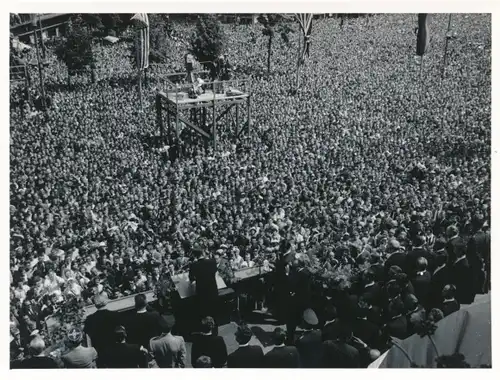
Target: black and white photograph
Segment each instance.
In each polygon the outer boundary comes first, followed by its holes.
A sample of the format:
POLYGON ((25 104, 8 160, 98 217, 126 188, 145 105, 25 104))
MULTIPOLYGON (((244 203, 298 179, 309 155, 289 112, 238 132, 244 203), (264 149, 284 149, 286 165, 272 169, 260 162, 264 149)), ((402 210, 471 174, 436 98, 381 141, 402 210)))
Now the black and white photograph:
POLYGON ((302 368, 492 368, 491 285, 492 13, 365 13, 298 13, 123 13, 117 4, 115 13, 10 13, 9 60, 9 182, 10 373, 23 369, 302 368))

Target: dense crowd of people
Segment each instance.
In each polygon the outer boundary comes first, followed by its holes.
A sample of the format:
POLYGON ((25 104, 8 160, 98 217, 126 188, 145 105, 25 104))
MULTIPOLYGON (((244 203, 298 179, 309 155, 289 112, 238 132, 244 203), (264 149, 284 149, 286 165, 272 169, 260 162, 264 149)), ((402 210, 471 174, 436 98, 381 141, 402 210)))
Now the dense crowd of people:
MULTIPOLYGON (((243 72, 252 75, 253 131, 238 142, 222 139, 218 152, 208 147, 185 148, 185 156, 170 162, 149 137, 157 133, 153 97, 167 71, 183 65, 185 45, 173 40, 171 63, 150 68, 150 86, 145 88, 144 107, 140 109, 126 45, 96 46, 99 83, 76 78, 71 89, 66 88, 66 68, 53 58, 45 71, 53 106, 44 114, 27 105, 11 109, 10 165, 11 169, 11 256, 11 360, 43 356, 44 320, 70 298, 82 299, 89 304, 105 293, 110 299, 154 289, 162 277, 188 270, 193 244, 215 256, 230 283, 232 271, 266 262, 274 269, 272 306, 288 331, 276 331, 277 346, 296 344, 295 328, 306 320, 305 343, 296 342, 301 366, 333 366, 348 351, 354 367, 364 365, 377 350, 386 348, 391 337, 405 338, 414 332, 422 315, 439 318, 474 300, 475 294, 489 291, 491 71, 491 16, 459 14, 452 19, 456 36, 449 44, 445 77, 440 80, 446 16, 437 14, 432 20, 433 41, 420 66, 414 59, 413 15, 382 15, 344 21, 342 29, 334 18, 314 22, 311 56, 301 70, 299 90, 293 93, 297 41, 273 43, 273 72, 266 77, 266 37, 260 35, 259 26, 226 26, 226 49, 236 77, 243 72), (323 362, 300 353, 319 346, 336 360, 323 362)), ((149 342, 129 341, 127 322, 108 329, 113 344, 134 343, 151 352, 149 342)), ((207 354, 196 366, 227 364, 207 354)), ((162 324, 149 338, 169 333, 169 324, 162 324)), ((239 328, 243 347, 249 329, 239 328)), ((179 25, 179 41, 190 26, 179 25)), ((96 360, 99 349, 84 353, 96 360)), ((70 338, 78 348, 81 338, 70 338)))

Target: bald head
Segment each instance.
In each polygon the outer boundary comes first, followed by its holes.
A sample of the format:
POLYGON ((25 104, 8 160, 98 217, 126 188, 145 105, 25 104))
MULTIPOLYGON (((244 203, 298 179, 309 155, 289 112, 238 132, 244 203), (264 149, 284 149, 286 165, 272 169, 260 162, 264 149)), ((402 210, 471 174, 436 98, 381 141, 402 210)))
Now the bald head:
POLYGON ((43 339, 39 336, 35 336, 31 341, 29 345, 29 349, 32 355, 35 356, 40 355, 45 349, 45 343, 43 339))

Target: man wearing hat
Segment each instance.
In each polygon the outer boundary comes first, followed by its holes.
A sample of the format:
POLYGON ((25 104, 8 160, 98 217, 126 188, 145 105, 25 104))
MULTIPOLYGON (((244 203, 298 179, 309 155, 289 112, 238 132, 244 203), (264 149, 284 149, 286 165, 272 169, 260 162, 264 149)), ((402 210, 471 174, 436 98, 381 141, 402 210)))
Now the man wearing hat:
POLYGON ((239 326, 235 334, 236 340, 239 344, 239 348, 227 357, 227 368, 263 368, 264 353, 262 347, 258 345, 250 345, 250 341, 253 335, 251 329, 246 325, 239 326))
POLYGON ((83 336, 83 332, 81 329, 74 327, 67 333, 67 344, 70 349, 71 350, 61 357, 63 363, 65 368, 96 368, 97 352, 93 347, 82 347, 83 336))
POLYGON ((184 339, 182 336, 176 336, 172 335, 171 331, 175 323, 175 320, 173 316, 164 316, 163 332, 160 336, 154 337, 150 340, 149 347, 150 352, 152 353, 159 368, 185 368, 186 354, 186 347, 184 339))
POLYGON ((301 337, 297 340, 296 345, 299 354, 301 366, 303 368, 319 368, 321 364, 323 348, 322 343, 322 331, 316 328, 318 324, 318 319, 316 313, 310 308, 304 311, 302 315, 304 331, 301 337))
POLYGON ((97 311, 86 318, 84 325, 84 331, 90 339, 92 347, 94 347, 98 354, 98 358, 97 362, 98 366, 103 353, 105 353, 110 345, 114 343, 114 338, 113 331, 120 323, 120 316, 119 312, 107 310, 107 297, 104 293, 94 296, 94 304, 97 309, 97 311))

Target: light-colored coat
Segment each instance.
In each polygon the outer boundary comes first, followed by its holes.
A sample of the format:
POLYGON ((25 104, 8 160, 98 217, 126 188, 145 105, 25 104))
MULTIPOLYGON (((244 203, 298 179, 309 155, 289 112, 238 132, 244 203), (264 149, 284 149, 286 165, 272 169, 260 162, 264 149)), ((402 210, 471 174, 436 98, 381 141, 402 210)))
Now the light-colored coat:
POLYGON ((153 355, 157 364, 161 368, 184 368, 186 360, 186 345, 183 337, 179 336, 175 336, 170 333, 166 334, 163 334, 150 340, 150 346, 149 348, 153 355))

